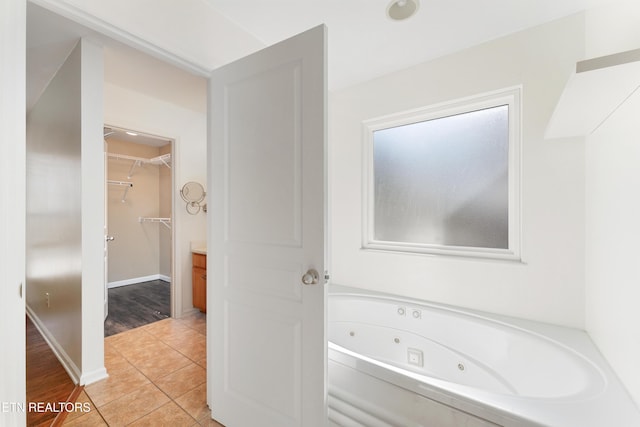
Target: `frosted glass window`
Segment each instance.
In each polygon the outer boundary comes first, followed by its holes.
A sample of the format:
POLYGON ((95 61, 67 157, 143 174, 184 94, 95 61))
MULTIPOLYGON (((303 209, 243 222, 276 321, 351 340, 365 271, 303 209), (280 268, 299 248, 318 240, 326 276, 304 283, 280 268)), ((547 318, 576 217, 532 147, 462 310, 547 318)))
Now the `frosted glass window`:
POLYGON ((516 149, 513 142, 514 102, 509 102, 465 111, 455 110, 453 114, 371 131, 371 163, 369 217, 371 222, 365 246, 417 251, 430 252, 430 247, 443 252, 460 252, 466 255, 472 252, 514 255, 514 240, 510 234, 514 228, 512 222, 515 217, 509 212, 515 196, 513 175, 518 169, 511 167, 514 157, 509 150, 516 149))

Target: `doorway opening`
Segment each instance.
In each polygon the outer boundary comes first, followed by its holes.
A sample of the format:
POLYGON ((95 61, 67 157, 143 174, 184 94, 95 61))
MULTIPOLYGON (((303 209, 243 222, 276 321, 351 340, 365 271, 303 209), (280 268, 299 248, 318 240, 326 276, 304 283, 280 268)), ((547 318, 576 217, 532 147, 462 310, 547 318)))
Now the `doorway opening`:
POLYGON ((173 231, 172 222, 173 176, 171 167, 173 140, 128 129, 104 125, 106 182, 105 219, 105 337, 173 316, 173 231))

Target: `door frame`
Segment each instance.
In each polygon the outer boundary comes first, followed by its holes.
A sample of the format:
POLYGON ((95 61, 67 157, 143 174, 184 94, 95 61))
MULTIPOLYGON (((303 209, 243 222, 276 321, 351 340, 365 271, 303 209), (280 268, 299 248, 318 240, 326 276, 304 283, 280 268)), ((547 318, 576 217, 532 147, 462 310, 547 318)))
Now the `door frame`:
MULTIPOLYGON (((26 394, 25 366, 26 354, 24 342, 25 284, 25 197, 26 167, 24 161, 26 141, 25 123, 26 99, 25 87, 26 77, 26 63, 27 5, 28 1, 113 39, 179 67, 198 76, 207 77, 208 71, 168 51, 118 28, 76 7, 58 0, 7 0, 0 6, 2 21, 2 39, 12 42, 7 44, 11 48, 2 51, 3 64, 11 64, 6 70, 0 83, 12 102, 1 106, 5 136, 11 144, 2 144, 0 151, 10 167, 2 168, 3 183, 11 183, 2 192, 14 202, 11 208, 0 215, 1 220, 11 225, 11 232, 5 238, 2 246, 3 262, 7 261, 9 269, 2 269, 7 283, 2 289, 0 303, 4 313, 22 317, 16 326, 2 328, 2 338, 14 350, 1 358, 3 363, 0 397, 7 402, 24 402, 26 394)), ((16 410, 2 413, 0 419, 17 424, 24 424, 25 411, 16 410)), ((103 336, 103 327, 101 322, 95 330, 86 332, 103 336)), ((172 207, 175 213, 175 196, 172 207)), ((101 225, 100 235, 105 235, 101 225)), ((172 265, 172 276, 176 270, 172 265)))
MULTIPOLYGON (((125 126, 114 125, 109 123, 104 123, 105 127, 113 128, 121 130, 128 130, 170 141, 171 149, 171 225, 170 233, 171 235, 170 264, 171 264, 170 285, 171 298, 170 305, 170 317, 173 318, 182 316, 182 295, 183 285, 176 280, 176 244, 177 224, 174 220, 176 212, 176 176, 179 169, 177 160, 175 162, 177 140, 175 137, 162 135, 163 132, 148 131, 145 129, 132 124, 125 126)), ((108 174, 108 170, 105 176, 105 181, 108 174)), ((108 212, 105 221, 108 221, 108 212)))
MULTIPOLYGON (((63 0, 10 0, 24 4, 28 2, 33 3, 98 33, 152 56, 160 60, 178 67, 187 72, 199 77, 209 78, 211 71, 184 58, 143 38, 130 33, 83 10, 63 0)), ((176 297, 172 308, 177 307, 171 315, 181 314, 181 294, 174 292, 176 297)), ((172 196, 172 216, 177 212, 175 196, 172 196)), ((175 240, 175 230, 172 226, 172 246, 175 252, 176 245, 175 240)), ((174 263, 183 261, 174 251, 172 258, 174 263)), ((172 152, 175 157, 174 163, 178 164, 177 158, 179 155, 173 145, 172 152)), ((176 267, 175 263, 172 267, 172 282, 176 276, 176 267)), ((176 179, 177 172, 174 170, 172 174, 172 180, 176 179)), ((23 116, 26 109, 22 108, 18 113, 23 116)), ((25 95, 21 94, 17 99, 25 100, 25 95)), ((103 335, 103 330, 91 332, 103 335)), ((325 210, 328 208, 325 191, 325 210)), ((24 32, 26 35, 26 25, 22 25, 24 32)), ((177 138, 172 137, 173 142, 177 143, 177 138)), ((325 254, 325 261, 329 263, 329 259, 325 254)), ((103 227, 101 227, 100 233, 103 234, 103 227)), ((25 104, 17 103, 18 107, 25 104)), ((329 216, 325 215, 326 222, 329 216)), ((24 359, 24 352, 21 357, 24 359)))
MULTIPOLYGON (((3 346, 12 350, 2 352, 0 378, 0 401, 7 402, 26 403, 25 355, 25 288, 26 202, 25 196, 26 180, 26 115, 26 95, 25 91, 26 71, 26 0, 10 0, 0 3, 0 38, 4 44, 0 52, 0 62, 2 69, 0 76, 0 89, 5 97, 12 102, 0 102, 0 115, 3 133, 0 145, 0 193, 11 202, 10 208, 0 211, 0 230, 4 233, 0 245, 0 308, 4 319, 0 334, 3 346)), ((0 425, 24 425, 26 421, 26 409, 16 408, 10 411, 0 411, 0 425)))
MULTIPOLYGON (((192 74, 206 76, 205 70, 194 71, 195 67, 189 67, 188 62, 181 60, 176 56, 145 41, 121 30, 73 6, 63 3, 63 0, 11 0, 4 3, 1 9, 7 12, 4 16, 11 16, 10 23, 4 27, 8 31, 1 33, 9 39, 15 39, 15 48, 7 52, 7 63, 11 63, 10 58, 14 60, 16 64, 15 70, 21 69, 19 77, 15 75, 16 70, 6 74, 7 78, 11 84, 7 93, 12 95, 12 108, 7 116, 12 119, 7 128, 7 133, 22 123, 21 132, 15 131, 11 140, 13 145, 18 144, 24 156, 24 152, 26 144, 25 121, 26 102, 25 83, 26 71, 25 54, 27 27, 27 4, 31 3, 40 6, 54 14, 68 19, 113 40, 119 41, 128 46, 161 59, 165 62, 182 67, 192 74), (18 50, 22 45, 22 51, 18 50)), ((23 192, 14 198, 18 206, 10 211, 12 218, 22 212, 21 221, 17 220, 13 221, 14 226, 24 225, 25 209, 19 210, 26 205, 19 202, 21 196, 24 201, 24 189, 26 174, 26 168, 18 166, 25 164, 14 157, 6 156, 12 161, 11 166, 17 170, 10 168, 4 169, 14 175, 18 172, 23 179, 7 179, 6 182, 12 182, 15 189, 23 192)), ((17 368, 5 377, 13 380, 17 376, 17 381, 9 381, 0 388, 0 392, 4 393, 5 385, 13 393, 6 396, 13 396, 21 390, 25 391, 24 372, 26 354, 24 346, 12 345, 16 352, 11 356, 18 358, 21 362, 12 364, 17 368), (20 364, 24 368, 20 372, 20 364)), ((92 348, 99 349, 103 353, 104 322, 101 315, 101 322, 86 321, 83 316, 83 326, 82 330, 83 342, 85 337, 93 337, 86 343, 92 348), (97 341, 93 345, 89 345, 94 339, 99 340, 99 346, 97 341)), ((104 239, 104 211, 101 207, 99 216, 101 224, 93 229, 92 234, 99 233, 100 251, 100 275, 99 282, 103 282, 104 265, 102 239, 104 239)), ((13 264, 19 269, 20 279, 19 289, 16 294, 20 293, 20 314, 25 314, 25 301, 22 286, 25 280, 25 257, 22 255, 22 268, 16 258, 13 264)), ((106 377, 103 356, 96 358, 95 363, 101 363, 100 369, 91 370, 90 375, 81 382, 88 384, 106 377)), ((26 238, 24 226, 22 237, 12 241, 12 254, 24 253, 26 238)), ((175 246, 175 231, 172 227, 172 282, 175 282, 177 261, 175 246)), ((181 295, 174 292, 177 296, 172 307, 176 307, 173 316, 182 312, 181 301, 181 295)), ((13 297, 1 300, 6 303, 5 312, 15 311, 18 304, 11 304, 13 297)), ((104 201, 104 177, 100 174, 100 193, 101 197, 100 206, 104 201)), ((104 114, 100 114, 100 129, 97 141, 102 141, 102 127, 104 123, 104 114)), ((90 304, 103 305, 103 289, 101 290, 99 304, 94 298, 90 304)), ((10 331, 3 331, 3 335, 13 335, 21 330, 17 327, 10 331)), ((100 145, 100 170, 104 167, 103 155, 104 151, 100 145)), ((95 282, 96 276, 84 274, 83 280, 95 282)), ((172 211, 176 212, 175 194, 172 194, 172 211)), ((175 187, 176 169, 172 175, 172 193, 175 187)), ((82 38, 93 45, 98 38, 82 38)), ((24 397, 20 399, 4 399, 10 401, 24 401, 24 397)), ((175 145, 172 145, 173 154, 176 155, 175 145)), ((24 343, 24 332, 19 339, 24 343)), ((170 137, 173 144, 178 138, 170 137)), ((20 232, 19 228, 15 226, 15 233, 20 232)), ((167 134, 167 132, 156 132, 156 134, 167 134)), ((104 78, 101 78, 100 84, 104 84, 104 78)), ((8 235, 7 242, 13 237, 8 235)), ((96 265, 92 267, 97 273, 96 265)), ((25 323, 19 322, 23 327, 25 323)))

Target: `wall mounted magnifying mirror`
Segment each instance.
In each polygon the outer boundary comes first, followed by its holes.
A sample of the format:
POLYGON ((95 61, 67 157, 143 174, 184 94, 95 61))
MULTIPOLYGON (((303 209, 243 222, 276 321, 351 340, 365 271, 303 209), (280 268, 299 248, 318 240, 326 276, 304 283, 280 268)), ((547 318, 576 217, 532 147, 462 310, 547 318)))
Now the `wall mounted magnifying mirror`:
POLYGON ((184 184, 180 191, 181 196, 184 201, 187 202, 186 209, 189 214, 194 215, 198 213, 202 209, 206 214, 207 210, 206 202, 205 204, 201 204, 206 196, 206 193, 203 186, 199 183, 191 181, 184 184))

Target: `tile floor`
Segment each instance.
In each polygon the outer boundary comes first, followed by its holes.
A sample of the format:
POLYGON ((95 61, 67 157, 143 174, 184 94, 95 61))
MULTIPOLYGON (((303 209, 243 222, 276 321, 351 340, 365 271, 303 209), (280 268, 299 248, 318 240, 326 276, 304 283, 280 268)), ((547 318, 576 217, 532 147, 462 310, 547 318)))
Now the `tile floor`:
POLYGON ((91 411, 86 412, 71 412, 66 419, 63 426, 189 426, 222 426, 210 418, 210 412, 206 403, 206 316, 198 313, 181 319, 166 319, 105 338, 105 364, 110 378, 86 386, 77 402, 90 404, 91 411))

